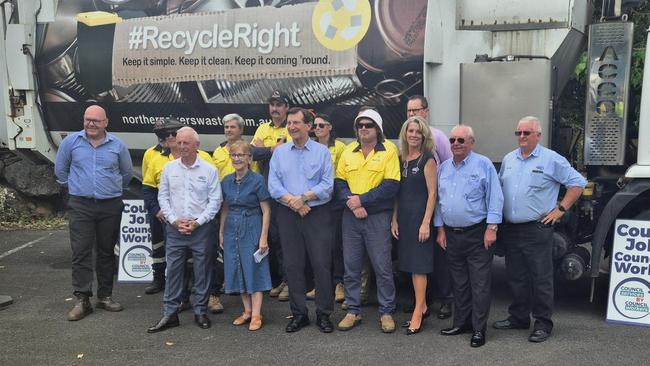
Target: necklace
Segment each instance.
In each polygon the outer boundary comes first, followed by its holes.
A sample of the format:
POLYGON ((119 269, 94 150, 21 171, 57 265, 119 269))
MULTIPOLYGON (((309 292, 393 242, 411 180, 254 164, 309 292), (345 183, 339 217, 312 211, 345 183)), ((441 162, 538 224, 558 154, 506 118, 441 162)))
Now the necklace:
MULTIPOLYGON (((411 173, 412 175, 416 175, 420 170, 419 165, 424 154, 420 154, 418 158, 415 167, 411 168, 411 173)), ((403 165, 402 175, 404 178, 408 177, 409 173, 408 168, 409 160, 404 160, 403 165)), ((411 160, 412 161, 416 159, 411 160)))

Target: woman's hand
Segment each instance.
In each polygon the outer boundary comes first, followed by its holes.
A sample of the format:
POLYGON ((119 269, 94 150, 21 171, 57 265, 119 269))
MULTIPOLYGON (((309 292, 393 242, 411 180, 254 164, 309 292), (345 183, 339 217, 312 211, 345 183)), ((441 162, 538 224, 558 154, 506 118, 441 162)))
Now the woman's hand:
POLYGON ((430 225, 422 223, 419 229, 418 238, 419 242, 422 243, 429 239, 430 235, 430 225))
POLYGON ((391 220, 391 231, 392 235, 395 239, 399 239, 399 228, 397 220, 391 220))

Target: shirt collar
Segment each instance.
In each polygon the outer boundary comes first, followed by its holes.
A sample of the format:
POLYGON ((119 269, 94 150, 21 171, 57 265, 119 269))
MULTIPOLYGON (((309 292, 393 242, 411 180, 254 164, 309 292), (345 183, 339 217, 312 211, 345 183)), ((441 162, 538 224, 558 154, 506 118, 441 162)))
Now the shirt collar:
MULTIPOLYGON (((375 145, 374 150, 375 152, 384 151, 386 151, 386 149, 383 143, 379 142, 375 145)), ((357 140, 357 144, 358 144, 353 151, 356 152, 360 151, 361 149, 361 145, 357 140)))
MULTIPOLYGON (((312 150, 312 147, 314 143, 318 143, 310 139, 308 139, 304 147, 307 150, 312 150)), ((289 142, 288 141, 291 150, 298 149, 293 140, 289 142)))
MULTIPOLYGON (((113 140, 113 136, 110 134, 105 129, 105 136, 104 138, 99 145, 100 145, 104 144, 113 140)), ((86 134, 85 130, 81 130, 80 133, 80 135, 84 140, 89 141, 86 134)))
POLYGON ((154 148, 154 150, 159 152, 162 153, 164 149, 161 144, 157 144, 154 148))
POLYGON ((467 165, 469 161, 473 156, 473 151, 470 151, 468 155, 459 163, 461 164, 456 165, 455 160, 454 162, 453 157, 450 159, 453 166, 456 167, 467 165))
POLYGON ((200 166, 201 164, 201 157, 197 154, 195 161, 190 167, 186 166, 179 157, 179 162, 181 166, 185 169, 193 169, 200 166))
MULTIPOLYGON (((537 144, 535 148, 531 153, 528 158, 531 156, 538 157, 539 157, 541 150, 541 145, 539 144, 537 144)), ((521 148, 520 148, 516 150, 516 157, 521 160, 525 160, 521 152, 521 148)))

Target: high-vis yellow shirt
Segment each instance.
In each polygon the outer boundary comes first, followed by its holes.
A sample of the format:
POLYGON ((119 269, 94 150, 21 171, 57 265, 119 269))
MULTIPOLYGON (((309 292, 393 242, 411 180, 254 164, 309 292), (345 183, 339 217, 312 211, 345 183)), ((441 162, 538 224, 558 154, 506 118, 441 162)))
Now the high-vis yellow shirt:
POLYGON ((334 169, 336 169, 339 160, 346 146, 343 142, 336 140, 335 139, 334 145, 328 147, 329 151, 331 155, 334 169))
MULTIPOLYGON (((160 180, 163 169, 165 165, 171 161, 175 160, 173 154, 169 153, 168 155, 164 154, 160 154, 156 156, 149 162, 149 166, 146 172, 147 174, 143 176, 143 180, 142 184, 158 189, 160 186, 160 180)), ((211 156, 206 152, 202 150, 198 150, 198 157, 215 166, 211 156)))
MULTIPOLYGON (((235 172, 230 156, 230 152, 225 142, 214 151, 212 157, 213 163, 219 171, 220 182, 225 176, 231 174, 235 172)), ((253 161, 250 165, 250 170, 259 174, 260 170, 257 162, 253 161)))
POLYGON ((153 159, 158 155, 160 155, 164 150, 164 148, 159 144, 156 145, 151 147, 146 150, 143 156, 142 165, 141 164, 142 177, 144 177, 151 161, 153 159))
POLYGON ((263 142, 265 147, 270 148, 274 147, 278 142, 278 140, 286 138, 287 142, 292 140, 290 136, 286 127, 286 123, 279 127, 275 127, 272 122, 268 122, 259 125, 257 129, 253 138, 253 141, 260 140, 263 142))
POLYGON ((335 178, 346 181, 352 194, 359 195, 363 194, 378 186, 386 179, 393 180, 399 182, 400 178, 400 173, 399 160, 396 149, 385 147, 383 143, 378 143, 373 150, 365 158, 358 142, 352 142, 346 147, 341 156, 338 163, 335 178))

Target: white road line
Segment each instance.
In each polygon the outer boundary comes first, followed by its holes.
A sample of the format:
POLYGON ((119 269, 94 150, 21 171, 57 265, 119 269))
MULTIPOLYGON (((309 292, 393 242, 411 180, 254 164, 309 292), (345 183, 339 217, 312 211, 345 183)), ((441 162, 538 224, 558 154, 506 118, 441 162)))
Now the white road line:
POLYGON ((0 254, 0 259, 2 259, 12 254, 32 245, 41 241, 47 237, 48 236, 45 236, 41 237, 26 243, 20 246, 10 250, 4 253, 0 254))

